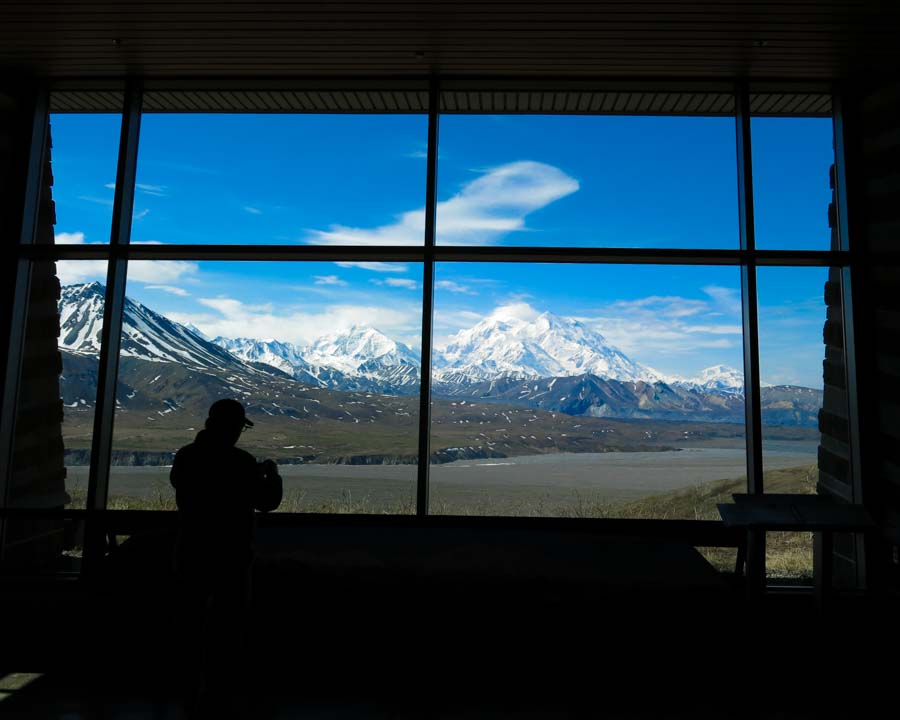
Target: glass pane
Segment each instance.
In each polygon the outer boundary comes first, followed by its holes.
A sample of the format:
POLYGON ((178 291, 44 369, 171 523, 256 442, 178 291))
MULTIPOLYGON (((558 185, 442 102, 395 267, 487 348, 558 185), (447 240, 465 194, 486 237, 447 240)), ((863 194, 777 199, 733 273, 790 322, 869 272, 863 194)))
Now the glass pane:
POLYGON ((826 250, 832 247, 832 235, 829 225, 828 209, 832 198, 829 175, 834 159, 832 118, 752 117, 751 124, 755 236, 757 247, 763 249, 826 250))
MULTIPOLYGON (((823 362, 826 358, 826 347, 823 343, 823 326, 826 320, 825 287, 829 272, 827 268, 810 268, 760 267, 758 271, 759 337, 764 470, 770 475, 764 485, 767 492, 815 493, 817 455, 820 439, 819 412, 823 404, 823 362)), ((842 368, 842 349, 835 347, 840 359, 842 368)), ((845 405, 840 415, 846 418, 845 405)), ((843 400, 842 379, 840 391, 843 400)))
POLYGON ((436 268, 431 477, 431 512, 442 514, 584 516, 593 517, 718 518, 715 504, 746 488, 739 270, 717 267, 439 263, 436 268))
POLYGON ((439 203, 437 209, 437 243, 445 245, 485 245, 668 248, 738 248, 734 118, 723 117, 669 117, 481 115, 450 115, 441 117, 440 138, 439 203))
POLYGON ((427 139, 426 115, 148 114, 142 121, 132 236, 134 242, 193 244, 285 244, 422 245, 424 236, 425 154, 427 139))
POLYGON ((814 579, 813 532, 766 532, 766 574, 769 585, 813 585, 814 579))
POLYGON ((121 116, 117 114, 52 114, 50 120, 52 191, 56 215, 55 242, 65 244, 109 243, 121 124, 121 116))
MULTIPOLYGON (((767 493, 816 494, 818 482, 827 474, 826 481, 849 484, 848 465, 847 409, 844 378, 843 337, 840 321, 840 280, 838 271, 825 268, 762 267, 758 269, 759 336, 763 447, 764 488, 767 493)), ((810 533, 768 533, 767 566, 770 577, 779 581, 796 580, 811 581, 813 572, 812 539, 810 533)))
POLYGON ((240 436, 238 445, 260 459, 271 458, 278 463, 285 487, 283 511, 403 513, 414 512, 417 469, 420 342, 422 310, 422 265, 411 264, 314 263, 134 261, 129 263, 114 435, 109 508, 169 509, 175 505, 169 474, 175 451, 196 440, 213 402, 226 396, 241 401, 254 425, 240 436))

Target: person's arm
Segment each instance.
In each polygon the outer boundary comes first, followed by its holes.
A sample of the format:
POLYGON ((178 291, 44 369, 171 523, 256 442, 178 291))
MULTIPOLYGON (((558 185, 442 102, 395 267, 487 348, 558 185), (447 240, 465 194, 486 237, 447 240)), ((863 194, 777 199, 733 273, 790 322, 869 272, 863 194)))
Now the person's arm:
POLYGON ((277 509, 282 499, 283 491, 283 483, 275 462, 271 460, 266 460, 259 464, 259 475, 257 481, 254 485, 254 509, 264 512, 269 512, 277 509))

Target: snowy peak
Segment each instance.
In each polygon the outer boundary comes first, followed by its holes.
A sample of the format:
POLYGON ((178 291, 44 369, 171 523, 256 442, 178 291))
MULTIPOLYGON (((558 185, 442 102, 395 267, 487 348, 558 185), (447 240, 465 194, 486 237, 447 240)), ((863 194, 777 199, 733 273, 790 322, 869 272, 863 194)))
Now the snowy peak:
POLYGON ((418 358, 410 348, 403 344, 393 340, 371 326, 357 324, 345 331, 326 335, 315 341, 307 350, 308 357, 312 358, 317 356, 343 359, 351 364, 377 359, 390 364, 409 363, 418 364, 418 358))
POLYGON ((333 368, 348 376, 360 376, 375 379, 387 379, 403 385, 418 382, 420 359, 411 348, 388 337, 373 327, 365 325, 354 325, 348 330, 323 336, 303 351, 304 360, 314 367, 333 368))
POLYGON ((58 304, 58 310, 60 317, 60 327, 59 346, 78 354, 95 355, 99 353, 105 300, 105 287, 98 282, 84 284, 72 285, 62 287, 58 304))
POLYGON ((435 362, 437 379, 443 381, 465 379, 477 381, 503 377, 519 378, 573 376, 587 373, 622 381, 655 381, 661 379, 657 372, 632 360, 612 345, 600 334, 574 319, 561 317, 549 312, 528 312, 524 304, 502 307, 471 328, 458 332, 442 351, 442 357, 435 362))
POLYGON ((299 370, 306 370, 307 366, 298 348, 292 344, 271 339, 267 340, 258 340, 250 338, 239 338, 231 339, 219 336, 213 339, 213 343, 245 361, 261 363, 273 367, 293 376, 297 375, 299 370))
POLYGON ((419 358, 408 346, 391 339, 376 329, 365 325, 354 325, 349 330, 323 336, 308 346, 299 346, 276 340, 258 340, 250 338, 214 338, 214 343, 246 361, 262 363, 276 368, 306 382, 313 382, 325 386, 333 386, 346 383, 348 378, 363 378, 393 385, 410 385, 418 382, 419 358))
MULTIPOLYGON (((302 382, 321 387, 374 390, 380 392, 403 392, 419 385, 420 357, 415 350, 364 323, 321 337, 305 347, 274 339, 235 338, 217 337, 209 341, 199 328, 179 324, 127 297, 124 307, 121 355, 157 362, 176 362, 192 368, 257 373, 260 365, 270 366, 302 382)), ((487 381, 565 378, 589 375, 624 382, 661 382, 719 394, 743 395, 743 375, 739 370, 719 364, 705 369, 692 379, 670 378, 629 358, 599 333, 578 320, 535 310, 523 302, 501 307, 471 327, 457 332, 443 349, 434 349, 434 380, 443 385, 470 385, 487 381)), ((62 287, 59 307, 61 330, 59 346, 75 354, 95 356, 99 353, 106 287, 96 282, 62 287)))
POLYGON ((742 394, 744 390, 744 379, 742 371, 723 365, 714 365, 701 371, 696 377, 689 380, 684 384, 692 385, 704 389, 727 393, 742 394))
MULTIPOLYGON (((240 360, 216 345, 205 340, 187 328, 126 297, 124 307, 120 355, 156 362, 176 362, 195 369, 220 369, 232 366, 236 369, 249 370, 240 360)), ((90 284, 70 285, 62 288, 58 305, 61 327, 59 347, 76 354, 96 356, 99 352, 105 303, 105 285, 95 282, 90 284)))

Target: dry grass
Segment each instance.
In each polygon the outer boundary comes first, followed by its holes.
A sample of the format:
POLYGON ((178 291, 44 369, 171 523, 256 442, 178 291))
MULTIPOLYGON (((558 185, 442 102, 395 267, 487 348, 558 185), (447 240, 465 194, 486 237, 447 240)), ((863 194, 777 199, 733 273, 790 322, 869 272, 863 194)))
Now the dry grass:
MULTIPOLYGON (((433 515, 543 517, 719 520, 717 503, 731 502, 731 494, 746 491, 745 477, 705 483, 624 503, 612 503, 600 493, 576 492, 564 504, 549 496, 523 498, 513 506, 500 505, 486 495, 475 500, 463 503, 440 497, 432 499, 430 510, 433 515)), ((353 495, 345 489, 340 496, 333 499, 310 500, 303 491, 287 491, 277 512, 300 513, 410 515, 415 513, 415 497, 407 497, 390 501, 378 500, 369 495, 353 495)), ((809 580, 812 575, 812 533, 769 533, 767 539, 767 573, 772 579, 809 580)), ((766 491, 776 493, 815 493, 817 469, 814 465, 765 472, 764 479, 766 491)), ((110 510, 176 510, 175 499, 170 487, 161 483, 149 497, 112 495, 107 506, 110 510)), ((699 548, 705 557, 716 567, 724 571, 733 571, 736 557, 734 548, 699 548)), ((85 507, 87 492, 77 486, 69 490, 73 507, 85 507)))

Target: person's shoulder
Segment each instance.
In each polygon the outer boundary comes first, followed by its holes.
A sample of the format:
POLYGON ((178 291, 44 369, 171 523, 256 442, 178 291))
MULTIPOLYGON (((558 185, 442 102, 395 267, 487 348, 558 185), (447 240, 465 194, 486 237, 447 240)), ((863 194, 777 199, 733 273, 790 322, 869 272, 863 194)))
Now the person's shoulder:
POLYGON ((192 442, 180 448, 175 454, 175 461, 182 460, 189 458, 197 452, 196 443, 192 442))

